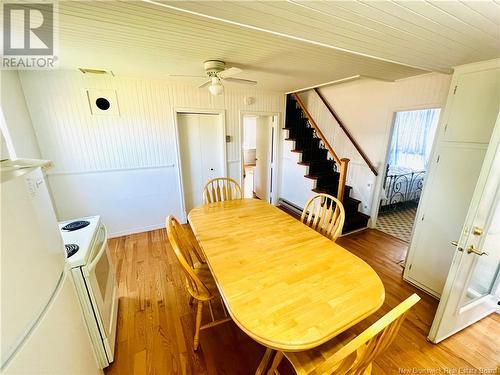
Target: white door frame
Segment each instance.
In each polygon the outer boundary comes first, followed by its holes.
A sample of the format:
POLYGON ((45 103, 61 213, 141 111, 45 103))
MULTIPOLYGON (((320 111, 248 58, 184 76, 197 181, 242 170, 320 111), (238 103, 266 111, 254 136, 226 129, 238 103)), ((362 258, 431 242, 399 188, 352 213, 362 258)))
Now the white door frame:
MULTIPOLYGON (((384 157, 383 162, 379 171, 378 182, 376 185, 372 203, 370 226, 371 228, 375 228, 379 213, 380 202, 382 195, 383 186, 385 179, 385 169, 389 158, 392 141, 394 133, 395 118, 397 112, 422 110, 431 109, 440 109, 440 116, 435 130, 433 142, 431 147, 430 160, 432 160, 439 130, 441 126, 442 119, 442 115, 444 111, 444 104, 441 103, 437 104, 430 104, 411 106, 398 107, 393 109, 390 121, 390 130, 387 137, 387 144, 384 157)), ((423 184, 421 195, 423 194, 427 179, 424 179, 424 186, 423 184)))
POLYGON ((227 174, 227 156, 226 133, 226 111, 223 109, 205 109, 195 108, 175 107, 173 110, 173 119, 175 134, 176 162, 178 167, 177 170, 179 189, 181 201, 181 211, 183 216, 180 220, 185 224, 187 221, 187 215, 185 202, 185 198, 182 174, 182 160, 180 146, 180 142, 178 124, 178 114, 206 114, 219 115, 222 121, 223 139, 223 148, 221 151, 223 159, 223 173, 225 177, 227 174))
POLYGON ((280 164, 278 146, 279 148, 279 141, 281 138, 281 113, 272 111, 262 111, 240 110, 239 138, 240 160, 240 184, 243 185, 244 164, 243 149, 243 121, 245 116, 276 116, 277 120, 273 127, 274 131, 274 138, 272 144, 273 151, 271 156, 273 161, 271 165, 273 171, 270 183, 272 188, 270 195, 273 205, 278 205, 278 180, 280 164))

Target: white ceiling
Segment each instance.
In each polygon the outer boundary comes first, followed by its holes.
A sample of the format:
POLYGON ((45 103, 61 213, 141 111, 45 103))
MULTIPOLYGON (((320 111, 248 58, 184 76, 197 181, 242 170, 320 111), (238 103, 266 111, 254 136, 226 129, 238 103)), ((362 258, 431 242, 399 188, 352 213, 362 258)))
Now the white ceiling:
MULTIPOLYGON (((259 81, 258 88, 285 92, 357 75, 393 80, 433 71, 449 72, 452 66, 499 56, 500 36, 499 4, 493 3, 428 3, 416 1, 407 3, 379 2, 293 2, 173 2, 165 5, 183 9, 173 9, 157 4, 138 1, 100 1, 86 2, 60 1, 59 6, 59 60, 61 69, 75 69, 79 67, 110 69, 117 75, 130 75, 169 79, 168 74, 203 74, 202 61, 209 59, 220 59, 245 70, 236 77, 259 81), (211 17, 186 12, 201 12, 211 17)), ((182 81, 197 86, 204 80, 187 78, 182 81)))
POLYGON ((223 1, 211 2, 201 1, 161 2, 170 6, 256 27, 325 45, 428 70, 449 72, 453 66, 500 57, 500 3, 486 0, 476 1, 407 1, 312 1, 290 0, 288 1, 243 1, 231 2, 223 1))

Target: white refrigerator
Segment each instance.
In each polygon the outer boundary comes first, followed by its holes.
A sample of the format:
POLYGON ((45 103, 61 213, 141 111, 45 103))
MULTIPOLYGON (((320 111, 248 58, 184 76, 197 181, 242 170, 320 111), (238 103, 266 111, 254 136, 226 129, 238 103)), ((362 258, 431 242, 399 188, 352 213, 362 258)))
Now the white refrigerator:
POLYGON ((1 266, 1 350, 1 374, 102 374, 97 362, 84 321, 73 281, 69 275, 65 265, 65 249, 59 230, 55 213, 41 168, 34 163, 18 163, 4 160, 0 165, 1 179, 1 220, 0 224, 1 266))

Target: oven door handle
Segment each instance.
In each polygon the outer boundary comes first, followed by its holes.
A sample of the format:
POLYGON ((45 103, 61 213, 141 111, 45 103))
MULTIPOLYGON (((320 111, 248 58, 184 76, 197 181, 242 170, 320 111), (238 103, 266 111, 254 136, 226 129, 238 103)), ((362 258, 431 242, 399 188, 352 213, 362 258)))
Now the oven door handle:
POLYGON ((104 233, 104 240, 101 246, 101 248, 95 256, 91 262, 85 269, 86 275, 89 276, 90 272, 94 269, 97 263, 100 259, 105 251, 106 251, 107 245, 107 230, 106 228, 103 224, 102 226, 104 233))

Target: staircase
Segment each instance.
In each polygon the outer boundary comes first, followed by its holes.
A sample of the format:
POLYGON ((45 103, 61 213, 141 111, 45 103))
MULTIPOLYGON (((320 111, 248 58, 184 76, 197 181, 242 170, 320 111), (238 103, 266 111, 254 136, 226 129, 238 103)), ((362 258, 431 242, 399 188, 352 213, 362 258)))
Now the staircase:
POLYGON ((352 186, 344 185, 344 189, 339 191, 339 183, 342 183, 338 166, 335 160, 331 159, 329 152, 317 131, 310 123, 310 121, 292 94, 287 95, 285 128, 288 132, 288 137, 284 140, 295 142, 295 146, 292 152, 301 153, 301 160, 298 165, 308 166, 308 172, 304 177, 316 181, 315 188, 311 190, 317 193, 326 193, 336 197, 342 195, 341 199, 343 203, 346 215, 343 233, 346 233, 367 227, 369 216, 359 211, 359 207, 360 201, 349 196, 352 186))

